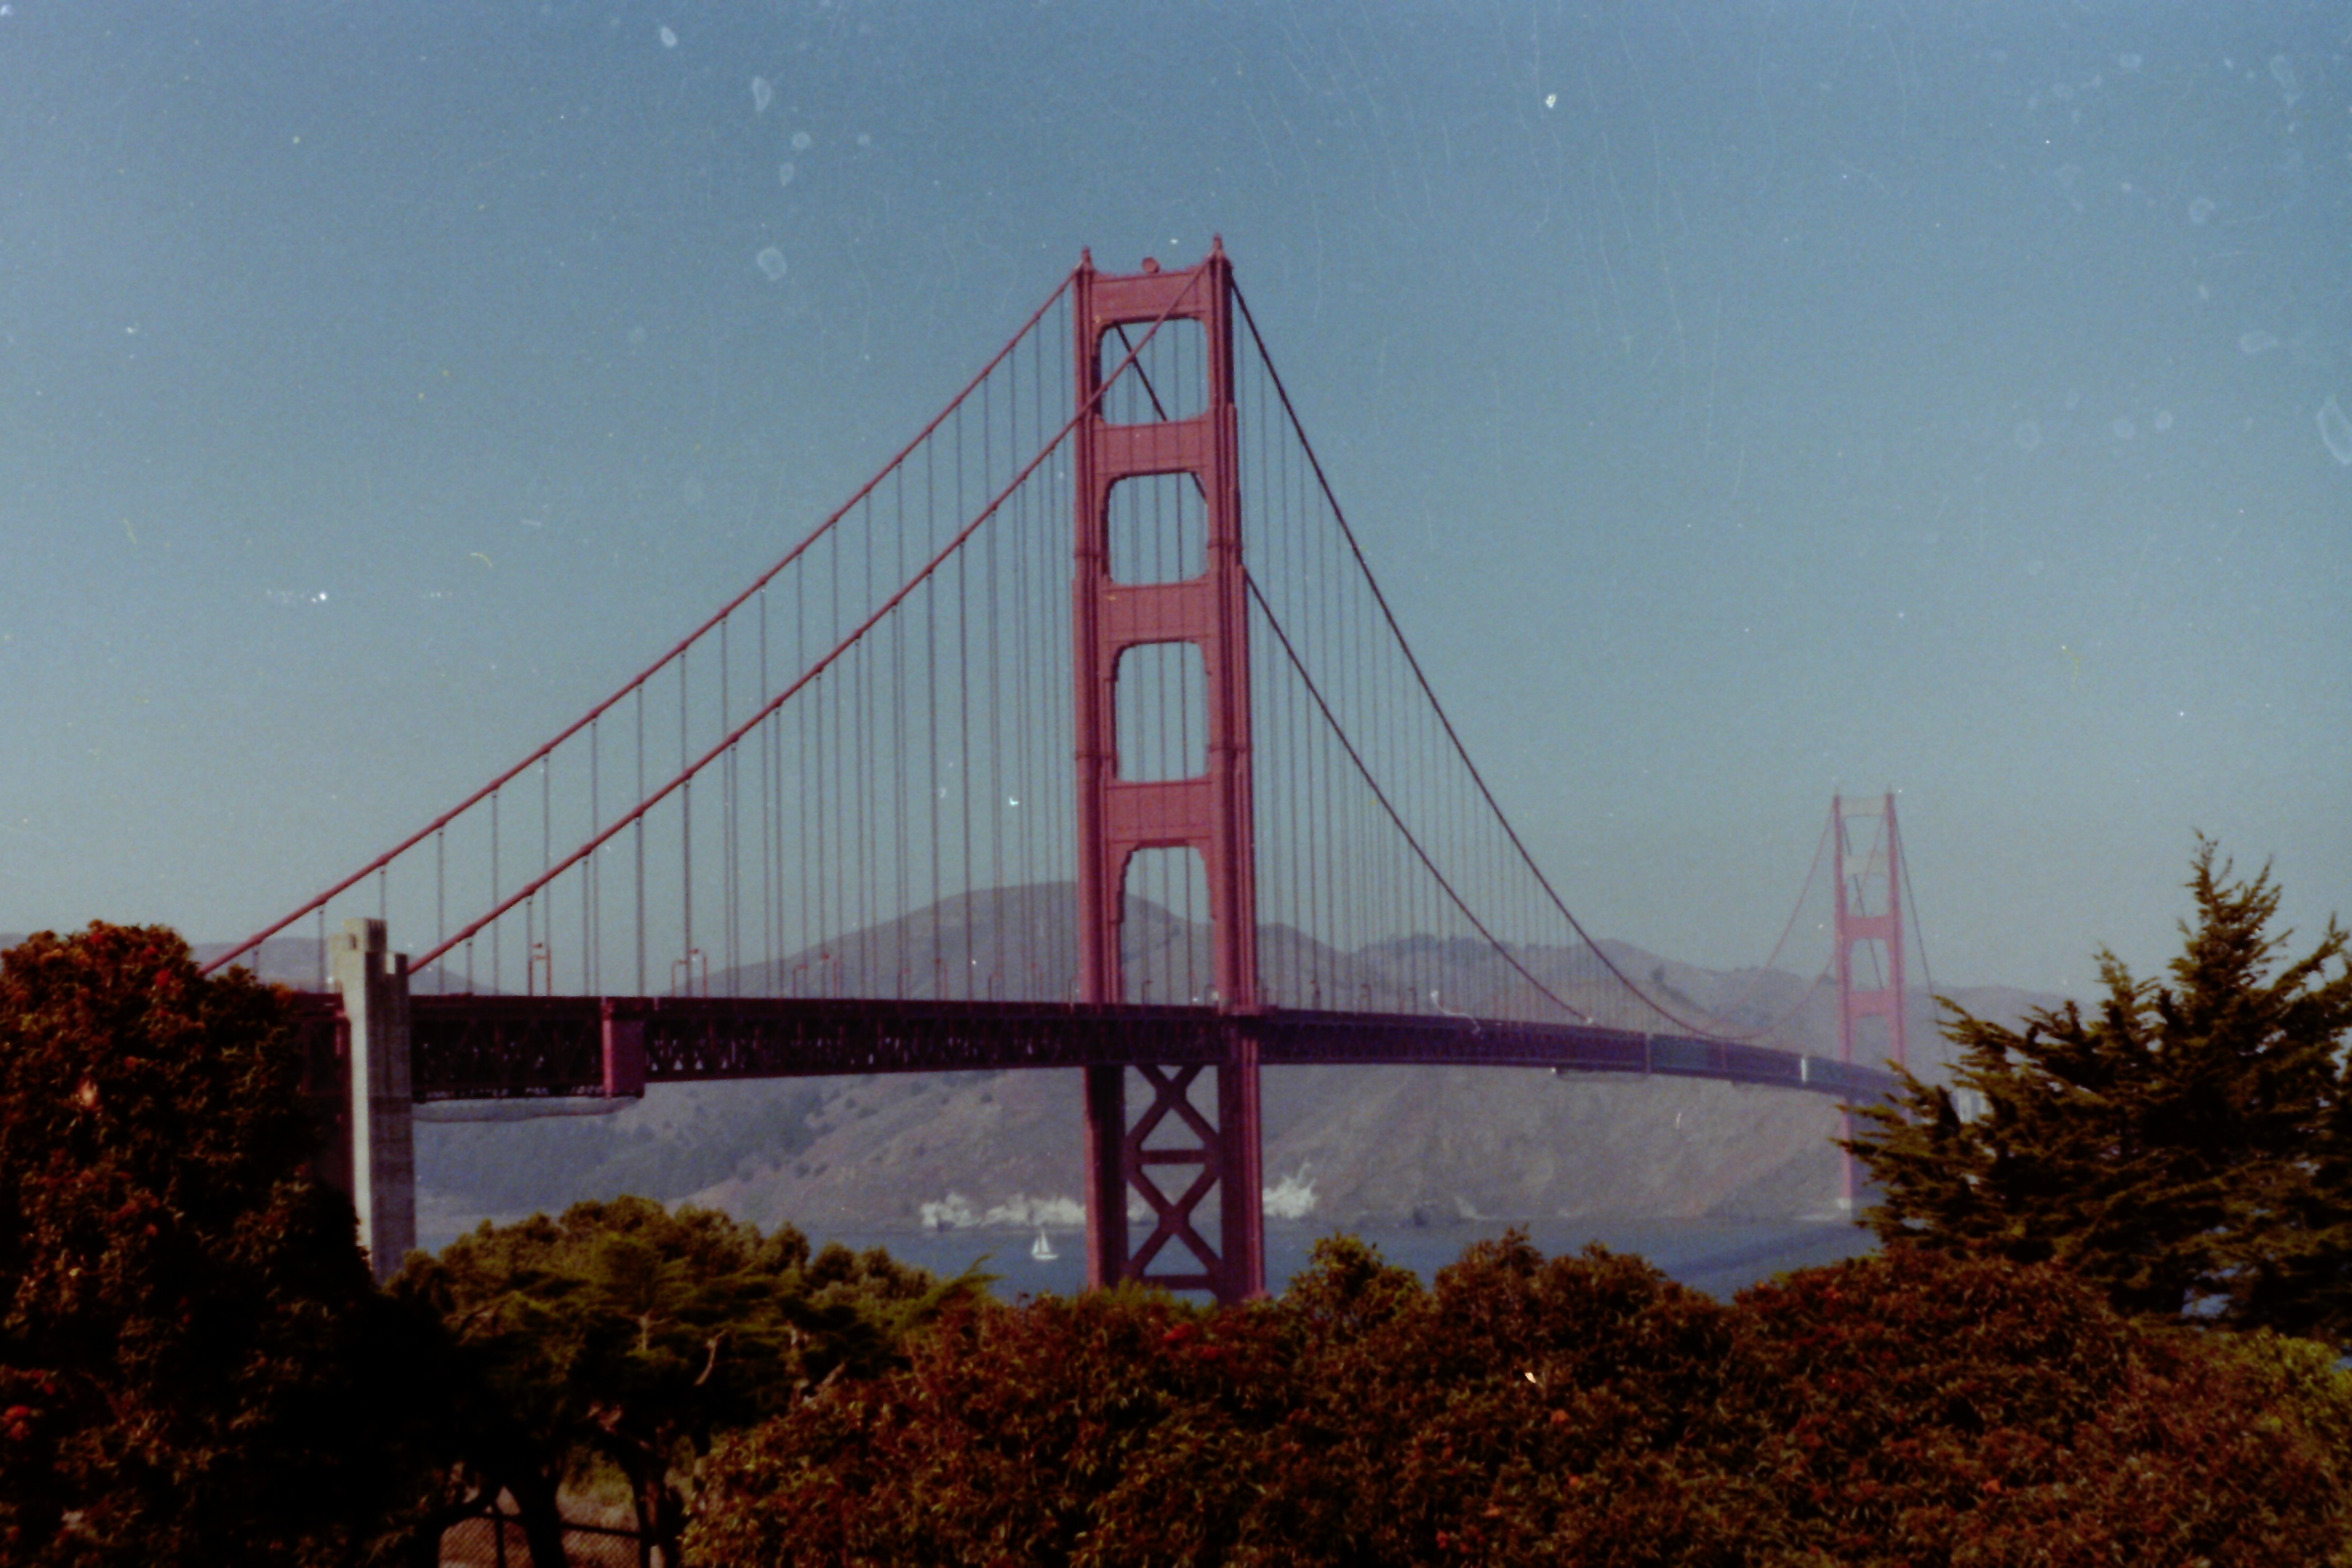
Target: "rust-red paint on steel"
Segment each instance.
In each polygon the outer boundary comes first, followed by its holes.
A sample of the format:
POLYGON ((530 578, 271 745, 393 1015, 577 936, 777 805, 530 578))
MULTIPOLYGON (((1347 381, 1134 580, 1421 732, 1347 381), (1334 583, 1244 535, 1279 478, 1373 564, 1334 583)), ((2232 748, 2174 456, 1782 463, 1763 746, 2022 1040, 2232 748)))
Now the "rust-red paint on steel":
MULTIPOLYGON (((1902 916, 1903 867, 1895 794, 1885 793, 1881 808, 1885 883, 1882 913, 1865 914, 1861 879, 1871 875, 1866 849, 1859 870, 1849 870, 1848 813, 1841 796, 1833 795, 1832 830, 1835 878, 1834 957, 1838 995, 1840 1062, 1853 1065, 1861 1020, 1874 1016, 1885 1020, 1887 1054, 1897 1066, 1907 1066, 1904 926, 1902 916), (1857 983, 1853 950, 1864 942, 1883 942, 1887 961, 1870 984, 1857 983)), ((1851 1152, 1843 1161, 1843 1195, 1850 1212, 1858 1195, 1857 1175, 1851 1152)), ((1844 1116, 1845 1137, 1854 1135, 1852 1111, 1844 1116)))
MULTIPOLYGON (((1244 1019, 1259 1008, 1245 576, 1243 556, 1230 264, 1220 243, 1193 268, 1108 276, 1083 259, 1074 278, 1076 404, 1086 412, 1075 434, 1073 626, 1080 1001, 1100 1006, 1125 1002, 1119 934, 1129 868, 1138 850, 1177 847, 1198 853, 1208 889, 1216 1007, 1224 1016, 1244 1019), (1119 658, 1133 647, 1185 643, 1201 653, 1206 700, 1206 772, 1196 778, 1140 782, 1118 777, 1116 707, 1119 658), (1191 475, 1206 504, 1204 571, 1189 581, 1140 584, 1114 581, 1108 538, 1109 498, 1120 481, 1155 475, 1191 475), (1115 425, 1105 413, 1102 349, 1107 334, 1134 322, 1193 321, 1202 328, 1206 353, 1205 403, 1196 416, 1115 425)), ((1152 1100, 1131 1129, 1126 1121, 1126 1066, 1090 1067, 1087 1089, 1089 1282, 1097 1286, 1129 1278, 1209 1289, 1223 1301, 1264 1293, 1258 1042, 1250 1030, 1232 1026, 1216 1069, 1216 1124, 1212 1128, 1189 1099, 1196 1070, 1142 1073, 1152 1100), (1145 1173, 1145 1163, 1197 1165, 1199 1173, 1172 1198, 1145 1173), (1126 1217, 1129 1192, 1144 1200, 1154 1227, 1130 1257, 1126 1217), (1171 1241, 1202 1260, 1203 1273, 1150 1272, 1171 1241), (1142 1137, 1170 1121, 1195 1134, 1192 1144, 1144 1151, 1142 1137), (1194 1226, 1195 1215, 1213 1190, 1219 1215, 1214 1245, 1194 1226)))
POLYGON ((1072 285, 1066 278, 942 410, 864 485, 771 567, 629 681, 510 767, 392 847, 267 927, 202 965, 199 973, 208 974, 221 969, 394 862, 537 764, 642 687, 731 616, 844 520, 895 468, 924 443, 1005 360, 1072 285))
MULTIPOLYGON (((537 896, 540 891, 638 820, 734 748, 867 637, 960 551, 1021 489, 1074 432, 1091 410, 1081 409, 1021 468, 1012 479, 898 589, 817 661, 702 754, 635 805, 478 918, 412 962, 420 971, 537 896)), ((1121 363, 1121 369, 1134 361, 1158 327, 1156 321, 1121 363)))
MULTIPOLYGON (((1886 1071, 1717 1038, 1645 1034, 1598 1026, 1404 1014, 1267 1010, 1243 1019, 1206 1006, 824 997, 417 995, 411 999, 413 1081, 419 1102, 635 1096, 649 1084, 821 1076, 1072 1068, 1150 1062, 1159 1068, 1221 1065, 1231 1032, 1247 1030, 1268 1064, 1289 1066, 1441 1065, 1706 1079, 1778 1088, 1866 1103, 1890 1093, 1896 1082, 1886 1071)), ((341 1005, 332 994, 294 994, 291 1019, 316 1063, 310 1080, 314 1097, 347 1096, 348 1072, 334 1053, 341 1005)))
POLYGON ((1833 851, 1836 874, 1835 961, 1839 999, 1840 1060, 1853 1063, 1860 1020, 1874 1016, 1885 1019, 1887 1053, 1897 1065, 1907 1065, 1907 1034, 1903 1003, 1906 984, 1904 925, 1902 916, 1902 862, 1895 795, 1885 794, 1879 813, 1861 812, 1859 816, 1883 815, 1885 890, 1881 913, 1865 914, 1858 879, 1870 874, 1866 849, 1861 868, 1850 868, 1846 809, 1841 797, 1833 796, 1833 851), (1869 940, 1885 943, 1886 967, 1868 981, 1858 980, 1853 961, 1855 945, 1869 940))

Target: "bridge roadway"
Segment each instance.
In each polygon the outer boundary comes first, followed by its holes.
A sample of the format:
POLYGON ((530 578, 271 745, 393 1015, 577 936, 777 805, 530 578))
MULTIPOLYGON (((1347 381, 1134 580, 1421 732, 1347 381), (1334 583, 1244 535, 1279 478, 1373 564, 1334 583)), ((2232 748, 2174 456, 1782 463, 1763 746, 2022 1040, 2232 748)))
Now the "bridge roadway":
MULTIPOLYGON (((648 1083, 903 1072, 1219 1062, 1234 1030, 1255 1038, 1262 1066, 1463 1065, 1702 1079, 1806 1090, 1856 1102, 1874 1101, 1896 1087, 1883 1069, 1726 1040, 1577 1026, 1463 1017, 1278 1010, 1237 1016, 1205 1007, 1159 1005, 1099 1006, 1029 1002, 667 997, 520 997, 509 995, 412 995, 409 1004, 413 1097, 418 1102, 639 1094, 648 1083)), ((333 994, 302 995, 297 1016, 312 1026, 331 1026, 341 1009, 333 994)))

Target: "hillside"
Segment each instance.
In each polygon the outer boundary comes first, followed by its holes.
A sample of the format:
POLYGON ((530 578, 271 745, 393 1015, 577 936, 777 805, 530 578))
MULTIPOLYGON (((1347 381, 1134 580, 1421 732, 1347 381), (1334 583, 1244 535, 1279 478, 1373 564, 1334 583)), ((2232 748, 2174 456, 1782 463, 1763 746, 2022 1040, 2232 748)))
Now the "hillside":
MULTIPOLYGON (((765 1226, 787 1220, 816 1232, 1079 1224, 1083 1163, 1080 1077, 1074 1072, 1040 1071, 664 1086, 613 1114, 519 1121, 505 1108, 467 1109, 467 1121, 429 1121, 417 1131, 421 1229, 429 1244, 485 1215, 511 1215, 622 1191, 709 1203, 765 1226)), ((1832 1212, 1840 1190, 1836 1108, 1817 1096, 1717 1083, 1433 1067, 1269 1069, 1265 1081, 1265 1168, 1271 1216, 1325 1224, 1416 1224, 1471 1217, 1790 1218, 1832 1212)), ((826 973, 835 990, 931 994, 968 973, 981 994, 1055 995, 1071 943, 1066 888, 1036 887, 961 898, 786 962, 773 976, 750 969, 713 976, 714 991, 826 973), (1013 976, 1001 955, 1036 953, 1035 968, 1013 976)), ((1790 974, 1706 971, 1612 942, 1612 960, 1701 1012, 1749 1026, 1787 1015, 1780 1037, 1814 1053, 1835 1053, 1832 990, 1790 974)), ((1316 954, 1313 966, 1375 994, 1430 976, 1467 1007, 1492 984, 1490 955, 1394 942, 1354 954, 1316 954)), ((1129 963, 1182 995, 1205 979, 1206 932, 1147 905, 1129 920, 1129 963)), ((1939 1077, 1943 1052, 1928 997, 1915 994, 1909 1012, 1915 1067, 1939 1077)), ((1972 1012, 2010 1020, 2046 998, 1990 987, 1957 994, 1972 1012)), ((1564 984, 1593 971, 1590 954, 1547 953, 1529 962, 1564 984)), ((1269 980, 1279 985, 1300 944, 1280 934, 1267 940, 1269 980)))
MULTIPOLYGON (((529 1115, 513 1106, 428 1107, 416 1134, 421 1235, 434 1246, 484 1216, 512 1216, 623 1192, 709 1203, 766 1226, 787 1220, 821 1232, 1079 1224, 1083 1163, 1080 1075, 1046 1071, 664 1086, 604 1114, 529 1115)), ((1791 1218, 1831 1212, 1839 1192, 1836 1108, 1820 1097, 1717 1083, 1433 1068, 1269 1069, 1265 1079, 1265 1168, 1271 1216, 1320 1225, 1443 1223, 1459 1218, 1791 1218)), ((1055 996, 1076 960, 1066 886, 1043 886, 960 898, 783 963, 772 976, 751 967, 713 976, 713 989, 806 986, 922 995, 956 991, 950 977, 970 973, 982 994, 1055 996)), ((1675 1003, 1744 1028, 1784 1017, 1783 1040, 1823 1055, 1835 1050, 1833 992, 1788 973, 1709 971, 1607 942, 1607 956, 1675 1003)), ((1265 942, 1270 985, 1300 987, 1310 971, 1329 987, 1375 998, 1435 977, 1449 1004, 1472 1008, 1495 984, 1492 955, 1421 939, 1336 954, 1275 930, 1265 942)), ((1129 964, 1161 995, 1196 995, 1206 988, 1207 932, 1160 909, 1139 905, 1128 923, 1129 964)), ((316 941, 289 937, 267 944, 260 967, 266 977, 307 986, 318 972, 316 941)), ((1916 993, 1909 1012, 1915 1067, 1939 1077, 1943 1047, 1927 995, 1916 993)), ((2053 999, 2000 988, 1958 992, 1969 1011, 2007 1021, 2053 999)), ((1522 955, 1549 984, 1585 984, 1595 972, 1591 954, 1550 952, 1522 955)))

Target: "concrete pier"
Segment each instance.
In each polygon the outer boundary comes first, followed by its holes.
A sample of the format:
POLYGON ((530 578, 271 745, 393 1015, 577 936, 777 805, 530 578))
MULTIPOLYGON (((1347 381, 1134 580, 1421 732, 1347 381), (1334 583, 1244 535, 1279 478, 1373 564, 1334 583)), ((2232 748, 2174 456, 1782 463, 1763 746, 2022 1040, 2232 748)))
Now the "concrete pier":
POLYGON ((414 1126, 408 972, 406 956, 389 952, 385 924, 378 920, 352 919, 330 942, 330 982, 341 999, 350 1072, 351 1193, 358 1219, 358 1237, 379 1282, 392 1277, 415 1243, 414 1126))

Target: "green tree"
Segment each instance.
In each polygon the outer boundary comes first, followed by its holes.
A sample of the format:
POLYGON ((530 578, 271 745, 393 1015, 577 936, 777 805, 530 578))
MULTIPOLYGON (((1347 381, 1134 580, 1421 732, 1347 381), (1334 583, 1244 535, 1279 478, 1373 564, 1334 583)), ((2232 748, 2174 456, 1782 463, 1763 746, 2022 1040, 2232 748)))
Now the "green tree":
POLYGON ((2271 934, 2281 895, 2267 873, 2237 881, 2211 842, 2200 839, 2189 884, 2197 913, 2166 984, 2137 980, 2111 952, 2099 955, 2105 996, 2090 1012, 2074 1004, 2031 1014, 2021 1033, 1955 1010, 1946 1033, 1963 1048, 1953 1083, 1981 1100, 1979 1113, 1963 1117, 1954 1090, 1906 1077, 1897 1105, 1870 1109, 1851 1144, 1885 1194, 1867 1218, 1885 1245, 1988 1251, 2020 1261, 2056 1260, 2094 1283, 2125 1311, 2326 1338, 2340 1345, 2352 1339, 2352 1086, 2343 1057, 2352 1021, 2352 975, 2345 932, 2333 922, 2306 955, 2281 963, 2290 933, 2271 934))
POLYGON ((675 1563, 687 1500, 680 1481, 709 1450, 715 1435, 782 1410, 831 1377, 875 1375, 897 1363, 902 1341, 948 1302, 980 1288, 977 1275, 940 1282, 877 1251, 858 1256, 835 1246, 813 1256, 803 1235, 787 1226, 770 1237, 715 1212, 627 1196, 505 1226, 486 1224, 435 1258, 413 1255, 394 1292, 430 1306, 449 1328, 464 1397, 446 1491, 452 1498, 509 1491, 516 1500, 535 1563, 562 1563, 557 1489, 592 1456, 608 1461, 626 1478, 645 1537, 675 1563))
POLYGON ((399 1332, 368 1279, 349 1201, 306 1173, 316 1133, 278 997, 240 972, 205 980, 172 931, 95 924, 70 939, 43 933, 0 956, 0 1558, 14 1563, 349 1563, 362 1555, 410 1474, 400 1447, 399 1332))

